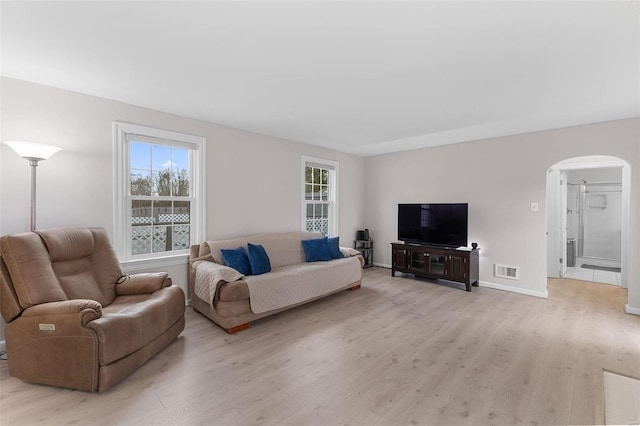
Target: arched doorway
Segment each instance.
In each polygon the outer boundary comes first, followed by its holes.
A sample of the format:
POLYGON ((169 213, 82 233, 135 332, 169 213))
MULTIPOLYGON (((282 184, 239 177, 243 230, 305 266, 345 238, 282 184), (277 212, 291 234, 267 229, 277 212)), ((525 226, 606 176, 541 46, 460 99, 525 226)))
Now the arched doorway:
POLYGON ((564 160, 553 165, 547 172, 547 276, 552 277, 564 277, 615 284, 628 289, 628 243, 630 212, 630 167, 627 162, 616 157, 604 156, 585 156, 564 160), (590 269, 582 271, 575 268, 575 258, 589 260, 588 265, 582 261, 577 265, 590 269), (596 220, 600 221, 597 231, 589 230, 588 223, 596 220), (606 176, 607 178, 596 178, 590 182, 583 176, 606 176), (585 279, 590 274, 598 279, 585 279), (607 272, 618 270, 620 275, 607 272))

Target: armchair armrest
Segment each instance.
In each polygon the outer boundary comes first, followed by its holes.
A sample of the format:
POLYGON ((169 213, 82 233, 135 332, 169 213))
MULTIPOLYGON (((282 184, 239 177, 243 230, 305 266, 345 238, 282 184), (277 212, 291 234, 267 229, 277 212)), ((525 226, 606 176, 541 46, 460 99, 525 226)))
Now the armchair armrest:
POLYGON ((5 328, 6 346, 10 362, 11 375, 27 381, 92 391, 98 390, 98 352, 96 333, 89 327, 102 316, 102 306, 94 300, 82 299, 74 299, 40 304, 32 306, 24 310, 22 315, 7 324, 5 328))
POLYGON ((52 318, 57 316, 77 314, 80 319, 81 324, 85 325, 89 322, 101 317, 102 315, 102 308, 101 304, 93 300, 85 299, 75 299, 63 301, 45 303, 33 306, 24 310, 22 314, 22 318, 39 317, 47 317, 52 318))
POLYGON ((120 296, 123 295, 150 294, 162 288, 168 287, 172 285, 172 281, 166 272, 160 272, 158 273, 141 273, 128 276, 122 281, 116 284, 116 294, 120 296))

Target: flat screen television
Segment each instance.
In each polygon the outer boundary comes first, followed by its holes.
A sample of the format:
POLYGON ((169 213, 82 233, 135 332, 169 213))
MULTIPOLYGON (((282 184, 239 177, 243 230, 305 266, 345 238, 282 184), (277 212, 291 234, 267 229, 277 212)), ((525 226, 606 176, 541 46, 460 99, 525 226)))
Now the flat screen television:
POLYGON ((468 238, 468 203, 437 203, 424 203, 422 204, 398 204, 398 239, 407 243, 452 247, 467 246, 468 238))

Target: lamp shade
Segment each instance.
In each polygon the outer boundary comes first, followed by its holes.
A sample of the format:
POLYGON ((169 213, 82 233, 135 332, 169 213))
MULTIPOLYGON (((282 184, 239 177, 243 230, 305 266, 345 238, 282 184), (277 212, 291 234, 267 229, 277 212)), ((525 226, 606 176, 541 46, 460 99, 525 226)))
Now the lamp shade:
POLYGON ((45 144, 23 141, 5 141, 4 143, 9 146, 20 156, 26 159, 41 160, 45 160, 62 149, 59 147, 45 144))

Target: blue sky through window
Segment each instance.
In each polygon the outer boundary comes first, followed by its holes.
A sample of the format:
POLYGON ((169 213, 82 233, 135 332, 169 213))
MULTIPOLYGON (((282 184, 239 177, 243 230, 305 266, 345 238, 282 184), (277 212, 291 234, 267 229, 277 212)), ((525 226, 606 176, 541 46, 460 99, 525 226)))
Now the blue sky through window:
POLYGON ((178 148, 160 145, 154 145, 146 143, 132 141, 130 145, 130 168, 133 169, 149 171, 153 170, 156 171, 169 169, 173 171, 189 170, 189 149, 178 148))

